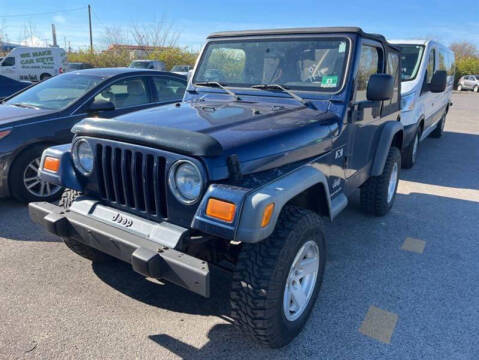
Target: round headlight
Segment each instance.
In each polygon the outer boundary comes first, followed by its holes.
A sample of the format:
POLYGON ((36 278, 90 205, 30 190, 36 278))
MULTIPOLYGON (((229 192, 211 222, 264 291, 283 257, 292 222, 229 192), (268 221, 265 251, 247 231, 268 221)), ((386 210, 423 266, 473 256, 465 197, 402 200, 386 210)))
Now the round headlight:
POLYGON ((203 188, 203 178, 201 172, 195 164, 186 160, 180 160, 175 163, 170 170, 169 175, 169 185, 171 190, 177 199, 183 203, 188 204, 194 204, 199 198, 203 188))
POLYGON ((94 156, 92 148, 86 140, 80 140, 74 144, 74 148, 73 155, 74 162, 78 170, 84 174, 87 175, 91 173, 93 169, 94 163, 94 156))

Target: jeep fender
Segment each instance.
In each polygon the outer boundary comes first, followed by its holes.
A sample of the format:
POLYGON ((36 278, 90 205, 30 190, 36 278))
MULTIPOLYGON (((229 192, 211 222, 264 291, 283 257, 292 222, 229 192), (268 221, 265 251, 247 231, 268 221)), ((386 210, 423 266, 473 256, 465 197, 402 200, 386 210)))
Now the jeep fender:
MULTIPOLYGON (((377 147, 371 170, 371 176, 378 176, 382 174, 391 145, 396 134, 403 133, 403 125, 398 121, 390 121, 385 124, 382 130, 377 147)), ((399 151, 403 147, 401 142, 399 151)))
POLYGON ((71 152, 71 143, 47 148, 42 155, 41 164, 39 174, 40 179, 56 185, 79 191, 83 191, 83 187, 78 178, 74 168, 71 152), (59 159, 60 161, 60 166, 58 172, 54 173, 43 170, 43 166, 45 159, 47 156, 59 159))
POLYGON ((309 164, 303 166, 288 174, 269 183, 264 186, 249 193, 245 197, 242 210, 241 215, 236 233, 235 240, 243 242, 253 243, 261 241, 271 235, 275 228, 279 216, 285 204, 299 194, 311 187, 317 184, 323 184, 327 201, 327 207, 329 214, 332 214, 330 197, 328 184, 325 176, 316 164, 309 164), (265 208, 269 203, 274 203, 274 210, 269 224, 264 227, 261 226, 262 219, 265 208))

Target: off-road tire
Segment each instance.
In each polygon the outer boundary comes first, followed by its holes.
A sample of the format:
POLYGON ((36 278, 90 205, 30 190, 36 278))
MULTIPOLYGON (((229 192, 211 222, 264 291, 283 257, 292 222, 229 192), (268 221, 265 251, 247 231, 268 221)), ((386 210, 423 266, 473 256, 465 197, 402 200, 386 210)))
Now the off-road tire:
POLYGON ((412 142, 411 143, 404 152, 401 159, 402 159, 402 168, 408 169, 412 168, 415 164, 417 160, 417 156, 419 148, 421 133, 421 129, 418 127, 415 134, 412 142), (414 142, 417 141, 416 153, 414 156, 414 142))
POLYGON ((396 147, 392 146, 389 151, 383 171, 381 175, 371 177, 360 187, 360 206, 365 213, 377 216, 383 216, 388 213, 394 203, 397 187, 397 181, 394 195, 389 203, 388 200, 388 190, 389 182, 394 165, 394 163, 398 163, 398 180, 399 178, 401 159, 401 155, 400 150, 396 147))
POLYGON ((441 119, 438 123, 435 129, 431 132, 430 137, 435 138, 440 138, 443 136, 445 123, 446 121, 446 113, 444 113, 441 119))
POLYGON ((34 160, 41 157, 43 152, 49 145, 43 144, 36 144, 20 153, 14 160, 9 175, 9 186, 11 195, 17 200, 24 203, 39 201, 43 201, 50 202, 58 200, 62 194, 61 189, 53 195, 41 197, 36 196, 27 190, 24 183, 24 172, 28 165, 34 160))
MULTIPOLYGON (((114 259, 112 257, 91 247, 85 245, 75 239, 71 237, 63 237, 63 240, 66 246, 75 253, 93 262, 98 263, 111 261, 114 259)), ((72 204, 81 194, 80 192, 68 189, 63 192, 58 205, 66 210, 70 208, 72 204)))
POLYGON ((256 244, 243 244, 233 275, 231 294, 231 314, 236 326, 246 334, 263 344, 273 348, 281 347, 289 343, 303 328, 315 303, 322 281, 326 259, 326 245, 320 217, 311 211, 293 206, 285 206, 280 215, 274 231, 270 237, 256 244), (287 320, 283 310, 283 299, 286 283, 291 265, 297 252, 310 239, 317 243, 319 250, 319 267, 315 286, 309 301, 300 317, 293 321, 287 320))

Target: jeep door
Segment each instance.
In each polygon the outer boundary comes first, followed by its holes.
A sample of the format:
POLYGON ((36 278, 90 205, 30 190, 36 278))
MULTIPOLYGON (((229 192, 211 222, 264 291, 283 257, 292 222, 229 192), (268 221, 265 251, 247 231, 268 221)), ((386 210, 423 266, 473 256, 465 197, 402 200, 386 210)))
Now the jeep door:
MULTIPOLYGON (((375 143, 375 138, 379 128, 383 121, 380 115, 381 106, 376 107, 368 107, 361 110, 351 110, 349 129, 349 153, 346 169, 346 177, 359 176, 358 181, 361 183, 364 177, 367 176, 376 148, 375 143)), ((370 76, 379 72, 383 72, 384 66, 384 49, 380 43, 369 39, 361 39, 360 50, 356 61, 357 65, 355 80, 356 87, 353 97, 353 103, 355 103, 367 101, 367 86, 370 76)))

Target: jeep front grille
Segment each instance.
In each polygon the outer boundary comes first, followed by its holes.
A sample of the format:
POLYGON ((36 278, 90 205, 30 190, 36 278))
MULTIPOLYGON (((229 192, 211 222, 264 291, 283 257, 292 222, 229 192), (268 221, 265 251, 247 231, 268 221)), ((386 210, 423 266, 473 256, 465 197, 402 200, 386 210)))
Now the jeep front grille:
POLYGON ((108 202, 121 208, 148 215, 159 219, 167 217, 167 211, 165 191, 166 191, 166 180, 165 175, 166 161, 165 157, 152 154, 146 154, 134 148, 130 149, 122 147, 117 147, 113 145, 97 144, 96 149, 96 156, 97 172, 99 188, 102 198, 108 202))

